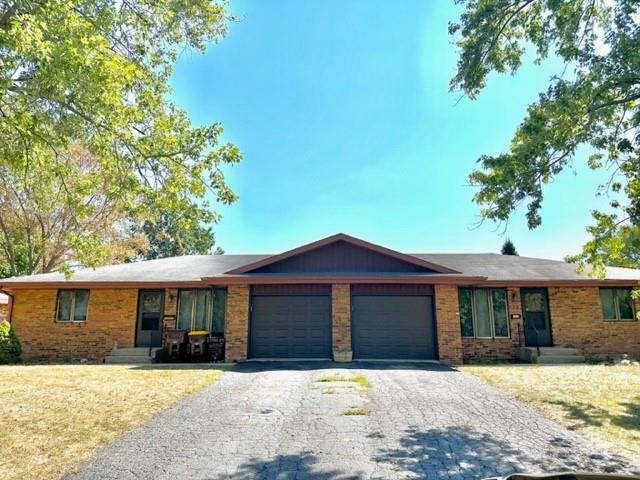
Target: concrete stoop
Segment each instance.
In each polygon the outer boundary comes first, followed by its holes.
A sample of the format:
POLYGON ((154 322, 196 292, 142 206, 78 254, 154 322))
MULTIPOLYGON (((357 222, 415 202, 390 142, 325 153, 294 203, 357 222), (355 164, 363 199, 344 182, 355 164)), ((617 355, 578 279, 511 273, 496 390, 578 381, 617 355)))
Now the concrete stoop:
POLYGON ((585 358, 576 348, 566 347, 519 347, 516 352, 519 359, 527 363, 548 364, 579 364, 585 362, 585 358))
POLYGON ((152 348, 150 357, 148 347, 135 347, 131 348, 113 348, 110 355, 105 358, 105 364, 151 364, 158 348, 152 348))

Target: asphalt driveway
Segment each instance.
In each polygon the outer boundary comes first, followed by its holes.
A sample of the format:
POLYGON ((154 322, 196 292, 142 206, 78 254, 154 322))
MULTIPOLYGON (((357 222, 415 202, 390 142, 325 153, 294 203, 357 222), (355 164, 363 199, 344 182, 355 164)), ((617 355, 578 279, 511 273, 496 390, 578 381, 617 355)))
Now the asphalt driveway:
POLYGON ((640 471, 640 466, 632 464, 625 458, 605 452, 579 435, 543 417, 509 395, 484 384, 472 376, 442 366, 423 364, 353 364, 347 369, 331 364, 248 363, 226 374, 211 386, 183 400, 101 450, 68 479, 308 479, 378 479, 425 478, 474 479, 519 471, 594 470, 614 472, 640 471), (373 387, 363 392, 353 383, 316 381, 329 375, 340 374, 349 376, 362 373, 373 387), (369 415, 343 415, 350 406, 368 409, 369 415))

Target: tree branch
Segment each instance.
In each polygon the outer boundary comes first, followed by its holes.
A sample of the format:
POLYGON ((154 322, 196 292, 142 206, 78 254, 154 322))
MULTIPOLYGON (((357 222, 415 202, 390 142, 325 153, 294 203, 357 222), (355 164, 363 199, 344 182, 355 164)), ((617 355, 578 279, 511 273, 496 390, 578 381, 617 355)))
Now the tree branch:
POLYGON ((20 4, 20 0, 16 0, 3 14, 0 18, 0 28, 6 31, 9 27, 10 21, 17 11, 20 4))
POLYGON ((526 0, 517 8, 509 15, 500 27, 497 33, 490 43, 489 47, 483 54, 479 63, 479 64, 483 64, 486 59, 497 43, 504 32, 506 28, 513 19, 519 13, 531 4, 537 0, 526 0))
POLYGON ((605 102, 595 105, 590 106, 587 110, 588 113, 592 113, 602 108, 623 104, 636 100, 640 100, 640 93, 637 93, 630 95, 621 99, 612 100, 607 102, 605 102))

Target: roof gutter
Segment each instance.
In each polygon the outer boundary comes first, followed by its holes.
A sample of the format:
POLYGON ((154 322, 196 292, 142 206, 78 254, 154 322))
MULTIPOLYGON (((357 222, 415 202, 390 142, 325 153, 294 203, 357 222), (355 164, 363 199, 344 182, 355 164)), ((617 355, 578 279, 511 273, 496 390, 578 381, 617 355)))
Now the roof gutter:
POLYGON ((555 280, 505 280, 501 281, 495 280, 488 280, 471 286, 498 287, 510 286, 517 287, 593 287, 598 286, 602 287, 611 286, 623 286, 627 287, 640 285, 640 280, 624 279, 592 279, 577 279, 555 280))
POLYGON ((76 281, 73 280, 69 281, 34 281, 32 282, 24 281, 0 285, 0 292, 7 288, 11 288, 11 291, 37 288, 40 289, 46 288, 53 289, 63 288, 61 289, 86 288, 168 288, 195 288, 203 286, 203 282, 198 280, 192 281, 76 281))
POLYGON ((405 275, 387 276, 365 275, 336 276, 324 275, 301 275, 281 276, 253 275, 248 274, 244 275, 221 275, 201 278, 203 282, 210 285, 221 285, 284 284, 302 284, 306 283, 323 284, 356 284, 360 283, 373 284, 434 284, 483 287, 559 287, 634 286, 640 285, 640 280, 626 279, 600 279, 592 278, 555 280, 551 279, 537 280, 491 280, 483 276, 431 275, 405 275))
POLYGON ((618 286, 631 287, 640 286, 640 279, 574 279, 554 280, 550 279, 540 280, 490 280, 485 276, 431 275, 403 275, 387 276, 365 275, 334 276, 326 275, 285 275, 281 276, 253 275, 240 274, 203 277, 199 280, 181 281, 55 281, 15 282, 0 284, 0 291, 13 299, 13 291, 30 289, 89 288, 129 288, 134 289, 157 288, 196 288, 211 285, 221 286, 234 285, 275 284, 432 284, 485 287, 573 287, 618 286))
POLYGON ((255 275, 225 275, 206 277, 202 278, 203 283, 210 285, 242 285, 265 284, 433 284, 468 285, 485 281, 487 277, 477 276, 458 276, 446 275, 397 275, 393 276, 375 275, 346 275, 342 276, 320 275, 289 275, 285 276, 255 275))

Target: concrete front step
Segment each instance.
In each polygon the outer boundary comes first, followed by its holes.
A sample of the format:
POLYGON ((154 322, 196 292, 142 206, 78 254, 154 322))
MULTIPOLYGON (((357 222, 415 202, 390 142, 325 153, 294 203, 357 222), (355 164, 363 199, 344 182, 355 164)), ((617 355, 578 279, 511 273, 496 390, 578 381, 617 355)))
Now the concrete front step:
POLYGON ((114 348, 105 359, 105 364, 150 364, 155 357, 156 351, 160 349, 157 347, 151 348, 151 355, 148 347, 131 347, 127 348, 114 348))
POLYGON ((563 356, 572 355, 579 355, 580 353, 577 348, 565 347, 541 347, 539 348, 541 356, 552 355, 559 355, 563 356))
POLYGON ((105 363, 108 364, 152 364, 152 358, 148 356, 142 356, 138 355, 132 356, 119 355, 117 356, 109 356, 105 358, 105 363))
MULTIPOLYGON (((110 356, 149 356, 149 347, 131 347, 129 348, 115 348, 110 351, 110 356)), ((158 348, 151 348, 152 356, 158 348)))
POLYGON ((565 363, 584 363, 585 359, 579 352, 577 349, 569 347, 539 347, 539 351, 537 347, 520 347, 516 349, 516 353, 519 359, 524 362, 544 364, 565 363))
POLYGON ((554 355, 547 354, 537 357, 537 364, 575 364, 584 363, 585 357, 581 355, 554 355))

